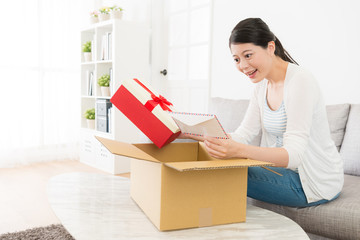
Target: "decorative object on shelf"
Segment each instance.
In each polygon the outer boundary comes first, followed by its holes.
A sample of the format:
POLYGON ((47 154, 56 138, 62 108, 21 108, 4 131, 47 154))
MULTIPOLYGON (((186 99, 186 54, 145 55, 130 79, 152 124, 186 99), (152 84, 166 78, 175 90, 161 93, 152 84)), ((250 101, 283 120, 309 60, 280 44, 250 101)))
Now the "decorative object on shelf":
POLYGON ((97 11, 94 11, 90 12, 90 22, 91 24, 98 23, 99 21, 99 12, 97 11))
POLYGON ((96 99, 96 130, 99 131, 106 132, 110 132, 111 110, 112 105, 109 99, 103 99, 99 98, 101 99, 96 99))
POLYGON ((87 91, 87 95, 89 96, 93 96, 93 89, 94 75, 92 71, 88 70, 86 72, 86 77, 87 85, 86 87, 87 91))
POLYGON ((100 59, 103 60, 110 60, 112 57, 112 32, 105 32, 102 37, 101 40, 101 48, 100 59))
POLYGON ((109 87, 110 83, 110 75, 108 74, 103 74, 98 80, 98 84, 101 88, 101 95, 104 96, 110 96, 110 91, 109 87))
POLYGON ((122 8, 115 5, 112 7, 110 7, 110 15, 112 19, 122 19, 123 11, 123 9, 122 8))
POLYGON ((86 111, 84 115, 84 116, 87 120, 87 127, 90 129, 95 129, 95 108, 93 108, 86 110, 86 111))
POLYGON ((103 7, 99 9, 100 15, 99 13, 99 17, 100 21, 105 21, 110 19, 110 8, 108 7, 103 7))
POLYGON ((84 54, 84 58, 85 62, 91 62, 92 58, 91 51, 91 41, 88 41, 84 43, 82 47, 82 50, 84 54))

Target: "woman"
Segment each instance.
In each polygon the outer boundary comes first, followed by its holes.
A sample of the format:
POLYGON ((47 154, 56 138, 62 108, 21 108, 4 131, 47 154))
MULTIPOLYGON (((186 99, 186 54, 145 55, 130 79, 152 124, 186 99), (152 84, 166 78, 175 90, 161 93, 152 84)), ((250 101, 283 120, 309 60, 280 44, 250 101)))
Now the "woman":
POLYGON ((206 148, 210 155, 217 158, 248 158, 274 163, 274 170, 283 176, 280 176, 260 167, 249 168, 248 175, 248 196, 252 198, 275 204, 296 207, 304 207, 316 205, 335 199, 339 194, 343 185, 343 163, 333 141, 331 139, 325 106, 319 86, 311 74, 299 66, 285 50, 280 42, 265 23, 260 18, 249 18, 238 23, 232 31, 229 41, 229 45, 237 69, 249 77, 252 82, 256 84, 254 92, 250 100, 249 106, 241 126, 231 135, 231 139, 223 140, 207 137, 204 140, 206 148), (261 130, 262 134, 261 147, 248 145, 251 141, 261 130))

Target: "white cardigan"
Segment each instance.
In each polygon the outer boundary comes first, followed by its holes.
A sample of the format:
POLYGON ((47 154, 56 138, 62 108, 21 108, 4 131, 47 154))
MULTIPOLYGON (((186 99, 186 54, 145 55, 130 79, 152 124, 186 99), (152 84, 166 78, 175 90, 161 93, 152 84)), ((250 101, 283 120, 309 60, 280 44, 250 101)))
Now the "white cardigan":
MULTIPOLYGON (((343 162, 330 135, 330 133, 324 101, 319 87, 314 77, 302 68, 294 64, 289 63, 286 74, 284 86, 284 102, 287 115, 287 126, 283 138, 283 148, 287 150, 289 157, 288 169, 298 168, 299 173, 303 189, 309 203, 324 199, 330 200, 341 191, 344 179, 343 172, 343 162)), ((268 80, 265 79, 256 85, 253 95, 241 126, 231 135, 234 140, 242 143, 249 144, 254 137, 262 130, 261 147, 275 147, 275 139, 264 129, 263 120, 263 109, 265 102, 268 80)))

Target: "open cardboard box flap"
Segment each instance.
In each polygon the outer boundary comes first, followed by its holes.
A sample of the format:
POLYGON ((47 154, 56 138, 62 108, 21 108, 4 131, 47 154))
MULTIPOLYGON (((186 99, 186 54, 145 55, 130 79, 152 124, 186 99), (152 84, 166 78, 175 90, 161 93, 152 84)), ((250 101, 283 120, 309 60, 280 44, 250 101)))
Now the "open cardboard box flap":
POLYGON ((130 144, 95 136, 111 153, 143 160, 161 163, 180 172, 186 171, 219 169, 232 168, 238 168, 258 166, 269 166, 274 165, 271 163, 249 159, 231 159, 221 160, 213 158, 207 154, 203 146, 203 143, 183 143, 180 148, 176 144, 170 144, 161 149, 152 146, 152 144, 130 144), (193 144, 194 144, 199 145, 195 149, 193 144))
POLYGON ((263 166, 271 166, 272 164, 270 163, 268 164, 261 161, 252 160, 248 159, 232 159, 228 160, 216 160, 204 161, 182 162, 177 162, 163 163, 167 166, 182 172, 183 171, 204 170, 220 169, 229 168, 240 168, 244 167, 263 166))
POLYGON ((159 161, 150 155, 138 148, 132 144, 130 144, 113 140, 96 136, 95 136, 99 142, 100 141, 111 153, 118 155, 120 155, 134 158, 142 160, 146 160, 154 162, 159 162, 159 161))

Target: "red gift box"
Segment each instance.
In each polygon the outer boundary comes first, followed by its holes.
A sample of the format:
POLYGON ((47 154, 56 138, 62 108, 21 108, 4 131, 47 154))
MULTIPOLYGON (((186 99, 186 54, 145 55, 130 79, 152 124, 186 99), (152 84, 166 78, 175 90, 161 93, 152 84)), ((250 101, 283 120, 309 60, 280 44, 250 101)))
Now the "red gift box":
POLYGON ((167 112, 167 111, 171 111, 172 104, 163 97, 157 94, 143 83, 136 79, 131 79, 123 82, 123 83, 112 97, 110 101, 131 121, 157 146, 160 148, 176 139, 180 132, 180 130, 175 122, 167 112))

